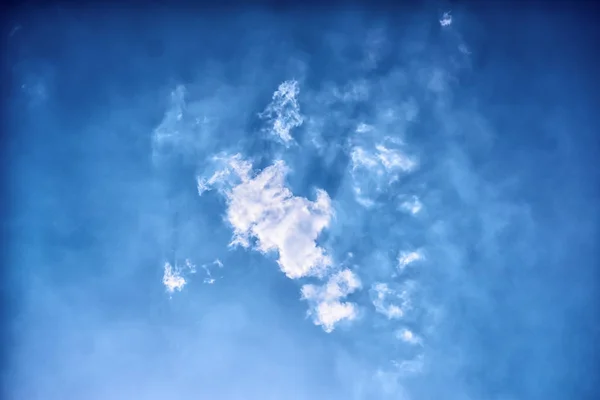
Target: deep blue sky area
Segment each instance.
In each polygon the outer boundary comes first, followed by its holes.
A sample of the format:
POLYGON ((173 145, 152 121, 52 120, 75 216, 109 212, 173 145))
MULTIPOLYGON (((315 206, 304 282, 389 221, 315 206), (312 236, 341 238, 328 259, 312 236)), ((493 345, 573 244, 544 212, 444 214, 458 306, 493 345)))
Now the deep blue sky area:
POLYGON ((600 144, 598 108, 599 33, 591 5, 535 2, 424 3, 419 6, 338 4, 224 7, 135 5, 23 6, 6 15, 2 29, 3 107, 3 303, 2 398, 14 400, 186 399, 261 400, 328 399, 569 400, 598 398, 598 339, 600 144))

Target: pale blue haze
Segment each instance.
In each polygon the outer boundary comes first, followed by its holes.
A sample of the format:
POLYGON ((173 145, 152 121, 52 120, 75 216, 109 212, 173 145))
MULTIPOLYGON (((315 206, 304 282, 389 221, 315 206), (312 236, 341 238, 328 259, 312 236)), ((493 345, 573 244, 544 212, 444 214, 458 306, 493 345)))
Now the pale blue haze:
POLYGON ((290 11, 277 13, 252 8, 242 12, 91 9, 76 11, 31 11, 13 15, 14 32, 5 35, 12 86, 8 110, 7 166, 10 240, 5 263, 7 338, 3 398, 19 400, 181 399, 266 400, 324 399, 571 400, 596 398, 598 247, 598 144, 594 60, 584 23, 573 13, 505 10, 494 15, 455 8, 444 23, 443 9, 290 11), (285 183, 293 195, 315 201, 321 188, 331 200, 331 219, 316 241, 331 259, 333 271, 347 268, 360 279, 360 288, 346 294, 355 316, 332 326, 331 333, 314 322, 314 304, 300 297, 303 284, 323 285, 331 275, 290 279, 279 268, 277 250, 262 254, 252 236, 249 247, 229 247, 234 231, 227 217, 227 195, 218 182, 199 197, 196 179, 208 179, 224 167, 210 157, 236 155, 253 162, 254 175, 282 159, 289 168, 285 183), (297 85, 296 104, 280 109, 290 126, 288 142, 280 140, 272 128, 278 113, 264 114, 282 82, 297 85), (399 292, 412 284, 401 317, 377 301, 377 283, 399 292), (415 164, 385 166, 374 147, 383 143, 415 164), (175 267, 187 284, 170 294, 163 283, 165 262, 175 267), (401 270, 398 260, 402 252, 418 251, 422 258, 401 270), (369 150, 375 164, 357 164, 357 147, 369 150), (195 274, 184 265, 186 259, 197 266, 195 274), (413 343, 399 333, 411 331, 413 343))

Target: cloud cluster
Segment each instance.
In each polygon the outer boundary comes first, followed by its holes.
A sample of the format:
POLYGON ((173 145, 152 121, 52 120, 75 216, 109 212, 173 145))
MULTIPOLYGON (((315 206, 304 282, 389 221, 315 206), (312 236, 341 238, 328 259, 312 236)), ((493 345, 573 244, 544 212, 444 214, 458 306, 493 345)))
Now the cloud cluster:
MULTIPOLYGON (((251 248, 265 254, 273 254, 281 270, 290 279, 316 277, 324 280, 324 284, 309 284, 302 287, 302 298, 309 302, 311 319, 330 333, 340 321, 357 319, 358 311, 357 305, 343 300, 347 295, 362 287, 359 279, 349 268, 333 274, 334 262, 328 251, 317 243, 319 235, 329 227, 334 213, 329 195, 324 190, 316 189, 314 200, 294 195, 285 184, 289 169, 285 161, 275 160, 261 170, 255 170, 252 162, 239 153, 231 154, 221 153, 210 157, 208 169, 197 179, 198 194, 202 195, 214 189, 227 200, 225 219, 233 231, 230 247, 251 248)), ((401 120, 409 121, 415 118, 417 108, 413 101, 407 101, 399 108, 378 108, 373 124, 358 123, 350 140, 348 168, 356 201, 368 208, 375 203, 372 196, 382 192, 404 174, 412 172, 418 165, 416 157, 406 155, 401 138, 387 135, 390 126, 401 120)), ((259 116, 270 123, 269 131, 285 143, 292 144, 291 130, 304 122, 298 101, 299 86, 297 81, 289 80, 280 84, 270 103, 259 116)), ((383 282, 373 285, 375 310, 391 319, 401 318, 409 306, 407 290, 396 293, 383 282)), ((332 107, 339 102, 347 104, 363 101, 368 98, 370 87, 366 80, 341 88, 329 87, 321 100, 325 106, 332 107)), ((415 215, 423 207, 417 195, 411 195, 398 208, 415 215)), ((421 258, 421 252, 413 252, 405 255, 398 261, 401 268, 421 258)))
MULTIPOLYGON (((253 173, 251 163, 243 159, 239 153, 228 157, 224 156, 215 157, 221 166, 209 178, 199 179, 198 186, 200 195, 216 185, 227 200, 226 218, 233 230, 232 246, 251 247, 265 254, 273 253, 277 255, 277 262, 281 270, 289 279, 297 279, 311 276, 326 277, 333 262, 325 250, 317 244, 318 235, 329 226, 333 213, 331 200, 325 191, 317 189, 314 201, 295 195, 286 187, 285 180, 288 169, 284 161, 277 161, 257 173, 253 173)), ((360 279, 348 268, 330 275, 324 286, 308 284, 302 287, 302 298, 308 301, 312 308, 309 312, 316 324, 323 326, 325 332, 331 332, 337 323, 343 320, 352 320, 356 318, 357 309, 355 304, 340 300, 361 287, 360 279)))
POLYGON ((332 332, 336 324, 343 320, 354 320, 357 316, 357 308, 356 304, 342 301, 341 300, 361 287, 361 283, 358 277, 349 269, 345 269, 329 276, 328 282, 321 286, 310 284, 302 286, 302 298, 309 301, 313 305, 313 309, 309 312, 316 324, 322 326, 326 332, 332 332))

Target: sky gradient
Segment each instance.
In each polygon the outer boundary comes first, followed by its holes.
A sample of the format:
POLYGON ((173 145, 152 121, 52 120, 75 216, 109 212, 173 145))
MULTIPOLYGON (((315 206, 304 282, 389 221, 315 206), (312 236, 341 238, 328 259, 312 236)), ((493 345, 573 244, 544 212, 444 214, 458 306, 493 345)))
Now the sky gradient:
POLYGON ((170 399, 266 400, 271 399, 381 399, 516 400, 597 398, 597 338, 599 155, 594 40, 590 18, 566 9, 435 6, 418 8, 329 7, 325 10, 248 8, 236 11, 92 8, 15 11, 5 32, 5 70, 10 81, 5 113, 7 259, 5 263, 6 345, 2 375, 4 398, 29 400, 170 399))

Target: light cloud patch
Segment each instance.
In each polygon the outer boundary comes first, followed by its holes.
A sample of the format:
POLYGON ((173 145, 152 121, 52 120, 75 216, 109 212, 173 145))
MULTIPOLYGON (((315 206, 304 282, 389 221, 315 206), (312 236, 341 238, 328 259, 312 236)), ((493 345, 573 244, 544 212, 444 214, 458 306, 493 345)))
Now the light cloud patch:
POLYGON ((408 172, 412 170, 416 167, 416 161, 396 149, 390 149, 382 144, 375 145, 375 150, 370 152, 359 146, 356 146, 351 153, 352 166, 353 170, 363 169, 367 169, 376 174, 381 175, 385 173, 399 172, 401 171, 408 172))
POLYGON ((293 143, 293 138, 291 134, 291 130, 302 125, 303 121, 297 97, 299 93, 299 85, 297 81, 293 80, 288 80, 280 84, 277 90, 273 94, 271 103, 267 107, 259 116, 267 120, 270 124, 271 132, 287 145, 293 143))
POLYGON ((357 308, 356 304, 342 301, 341 300, 361 287, 361 283, 358 277, 349 269, 345 269, 330 276, 326 284, 320 286, 309 284, 302 286, 302 298, 308 301, 312 307, 309 313, 313 318, 315 324, 322 326, 326 332, 332 332, 337 324, 341 321, 346 320, 354 320, 357 316, 357 308))
POLYGON ((451 25, 453 21, 452 16, 450 12, 444 12, 442 15, 442 16, 439 21, 439 22, 442 27, 446 27, 451 25))
MULTIPOLYGON (((418 165, 414 158, 408 156, 398 149, 391 148, 387 147, 383 144, 377 144, 371 151, 362 146, 355 146, 350 154, 351 158, 351 172, 353 183, 353 190, 355 194, 356 201, 360 204, 368 208, 375 204, 373 200, 368 197, 370 191, 377 193, 383 190, 387 184, 391 183, 399 179, 400 174, 410 172, 418 165)), ((364 124, 360 124, 356 131, 369 132, 372 128, 364 124)))
POLYGON ((199 187, 206 188, 217 184, 228 201, 226 217, 234 231, 231 246, 250 247, 252 239, 256 241, 255 248, 264 253, 277 253, 279 267, 289 278, 295 279, 313 275, 322 275, 332 263, 330 256, 316 242, 319 235, 330 223, 333 212, 328 194, 322 190, 317 190, 315 202, 295 195, 285 186, 285 179, 288 169, 283 161, 278 161, 252 177, 252 167, 249 162, 242 160, 241 156, 237 155, 229 158, 224 169, 217 171, 207 180, 199 179, 199 187))
POLYGON ((422 373, 424 368, 424 356, 421 354, 410 360, 394 361, 393 364, 398 375, 400 377, 412 376, 416 374, 422 373))
POLYGON ((183 276, 181 270, 172 266, 169 262, 166 262, 164 266, 163 280, 162 281, 165 286, 168 293, 172 293, 176 291, 181 291, 187 282, 183 276))
POLYGON ((424 258, 422 251, 401 251, 398 257, 398 266, 401 271, 409 265, 424 258))
POLYGON ((405 288, 398 292, 392 289, 385 283, 375 283, 372 289, 373 304, 377 312, 383 314, 389 319, 397 319, 401 318, 405 315, 406 311, 410 309, 409 288, 405 288))
POLYGON ((413 197, 408 200, 406 200, 401 203, 400 208, 414 215, 418 213, 422 210, 423 206, 423 205, 417 196, 411 196, 413 197))
POLYGON ((211 271, 211 269, 218 268, 223 268, 223 264, 218 258, 211 263, 207 264, 203 264, 202 267, 206 274, 206 277, 205 277, 203 282, 207 284, 214 284, 216 281, 216 279, 211 271))
POLYGON ((210 190, 215 187, 224 193, 228 193, 237 184, 250 179, 250 175, 252 171, 252 164, 248 161, 244 160, 240 154, 236 154, 232 156, 221 154, 212 157, 212 162, 216 167, 212 175, 208 178, 197 177, 197 188, 200 196, 205 192, 210 190))
POLYGON ((170 93, 170 107, 165 114, 162 121, 154 131, 153 136, 153 156, 156 157, 158 152, 165 146, 169 145, 176 146, 180 145, 185 135, 186 128, 183 123, 183 119, 185 107, 185 99, 186 91, 184 85, 179 85, 170 93))
POLYGON ((396 333, 396 337, 406 343, 413 345, 422 345, 422 339, 418 336, 411 330, 406 328, 403 328, 396 333))

